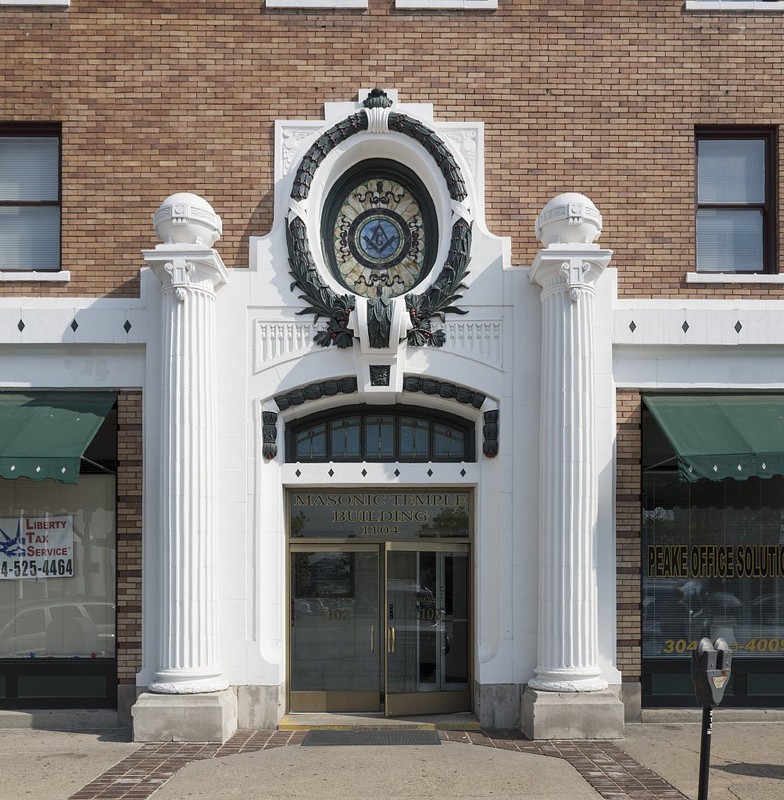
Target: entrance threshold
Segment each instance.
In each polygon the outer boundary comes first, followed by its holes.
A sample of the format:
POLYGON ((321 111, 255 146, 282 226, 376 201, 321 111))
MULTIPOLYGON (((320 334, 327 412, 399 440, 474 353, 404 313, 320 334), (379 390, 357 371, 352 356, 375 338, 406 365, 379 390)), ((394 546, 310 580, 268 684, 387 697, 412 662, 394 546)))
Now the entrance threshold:
POLYGON ((426 730, 479 730, 481 726, 473 713, 469 712, 436 715, 413 715, 398 717, 386 717, 382 714, 366 713, 287 713, 280 721, 277 729, 290 731, 303 730, 346 730, 369 729, 399 729, 404 728, 426 730))

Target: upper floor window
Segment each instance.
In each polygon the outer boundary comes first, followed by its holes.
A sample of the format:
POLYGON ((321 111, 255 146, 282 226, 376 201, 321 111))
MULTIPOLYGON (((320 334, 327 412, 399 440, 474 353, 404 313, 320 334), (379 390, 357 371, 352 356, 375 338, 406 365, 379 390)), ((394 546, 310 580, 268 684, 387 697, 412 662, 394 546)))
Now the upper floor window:
POLYGON ((54 271, 60 269, 60 125, 7 124, 0 126, 0 271, 54 271))
POLYGON ((453 462, 474 461, 474 426, 470 422, 451 415, 430 413, 414 409, 358 406, 329 414, 318 414, 287 426, 287 458, 288 462, 365 461, 453 462))
POLYGON ((775 225, 773 175, 775 160, 775 142, 773 131, 758 129, 698 129, 696 136, 697 190, 696 241, 698 271, 734 273, 755 273, 772 272, 775 261, 774 229, 775 225))

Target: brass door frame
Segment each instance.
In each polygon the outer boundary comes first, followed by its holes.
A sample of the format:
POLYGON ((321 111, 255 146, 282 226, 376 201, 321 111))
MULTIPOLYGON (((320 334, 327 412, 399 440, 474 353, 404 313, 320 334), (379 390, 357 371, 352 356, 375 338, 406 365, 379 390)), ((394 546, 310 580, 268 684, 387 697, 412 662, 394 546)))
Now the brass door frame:
POLYGON ((384 712, 385 716, 395 716, 419 713, 435 714, 470 710, 471 706, 473 621, 473 590, 471 552, 470 544, 463 542, 426 542, 420 541, 357 543, 342 541, 297 542, 289 544, 287 555, 287 591, 288 621, 287 628, 287 682, 289 689, 289 710, 293 712, 384 712), (378 554, 378 593, 379 597, 378 622, 375 629, 370 634, 373 640, 369 645, 379 658, 379 691, 348 692, 344 691, 296 691, 291 688, 292 652, 293 585, 291 571, 291 554, 297 552, 374 552, 378 554), (467 689, 447 692, 426 692, 390 693, 388 689, 387 654, 394 632, 390 630, 386 614, 389 598, 387 559, 390 552, 445 552, 466 553, 468 560, 468 633, 467 664, 468 684, 467 689))

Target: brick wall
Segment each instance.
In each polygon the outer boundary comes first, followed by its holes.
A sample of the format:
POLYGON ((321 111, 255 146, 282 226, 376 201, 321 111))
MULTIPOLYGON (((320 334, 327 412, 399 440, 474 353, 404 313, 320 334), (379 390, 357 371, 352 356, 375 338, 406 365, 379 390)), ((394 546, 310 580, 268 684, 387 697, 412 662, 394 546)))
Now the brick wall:
POLYGON ((141 666, 142 546, 142 391, 120 391, 118 397, 117 539, 117 667, 119 684, 135 684, 136 674, 141 666))
POLYGON ((203 195, 223 218, 225 234, 218 247, 228 267, 247 267, 249 235, 267 233, 273 217, 273 120, 321 118, 324 101, 351 101, 360 87, 395 86, 404 102, 432 102, 439 119, 486 121, 487 218, 493 233, 512 236, 514 264, 529 264, 538 248, 532 231, 537 213, 554 194, 571 189, 589 194, 606 218, 602 244, 615 250, 622 297, 782 297, 784 287, 686 287, 683 275, 694 267, 694 125, 710 124, 779 125, 784 107, 784 60, 780 58, 784 14, 684 13, 682 0, 584 2, 573 0, 502 0, 497 12, 399 12, 390 0, 369 0, 369 10, 302 11, 266 8, 262 0, 170 0, 164 4, 135 0, 73 0, 70 8, 0 7, 0 121, 61 121, 63 130, 62 165, 63 207, 62 266, 73 274, 69 285, 4 284, 0 295, 136 296, 142 248, 156 244, 150 216, 169 192, 187 190, 203 195))
POLYGON ((618 667, 622 674, 624 682, 639 682, 641 673, 641 616, 640 599, 641 567, 640 561, 641 489, 641 397, 638 391, 618 391, 616 397, 617 429, 616 538, 617 588, 617 649, 618 667))

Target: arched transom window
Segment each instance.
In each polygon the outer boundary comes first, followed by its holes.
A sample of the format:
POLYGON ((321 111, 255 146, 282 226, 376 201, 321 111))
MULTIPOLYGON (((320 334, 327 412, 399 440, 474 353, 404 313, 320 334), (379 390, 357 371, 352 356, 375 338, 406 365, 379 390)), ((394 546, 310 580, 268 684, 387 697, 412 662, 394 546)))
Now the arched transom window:
POLYGON ((404 407, 355 406, 341 411, 314 415, 287 425, 287 462, 361 461, 442 462, 475 461, 474 424, 457 416, 404 407))

